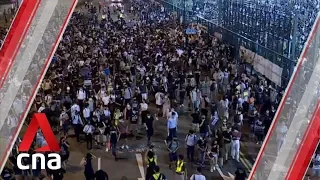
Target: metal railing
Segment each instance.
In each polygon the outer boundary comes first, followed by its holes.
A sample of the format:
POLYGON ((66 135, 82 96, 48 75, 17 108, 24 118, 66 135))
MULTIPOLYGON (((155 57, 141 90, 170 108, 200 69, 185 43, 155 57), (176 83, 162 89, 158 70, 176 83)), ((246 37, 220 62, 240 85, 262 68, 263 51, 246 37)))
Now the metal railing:
MULTIPOLYGON (((258 43, 238 33, 228 29, 220 25, 213 21, 208 20, 196 14, 191 11, 185 10, 185 8, 178 7, 166 1, 161 0, 160 2, 165 6, 166 10, 175 12, 180 19, 183 15, 184 24, 195 23, 199 24, 207 28, 208 35, 214 35, 214 33, 219 33, 221 36, 221 40, 226 43, 231 45, 235 48, 236 52, 236 60, 240 61, 239 51, 241 46, 267 59, 278 66, 283 69, 281 76, 281 86, 286 86, 288 83, 293 72, 296 62, 284 56, 273 50, 261 45, 258 43)), ((250 64, 246 64, 246 66, 253 70, 251 72, 255 72, 250 64)), ((268 67, 264 67, 267 69, 268 67)))

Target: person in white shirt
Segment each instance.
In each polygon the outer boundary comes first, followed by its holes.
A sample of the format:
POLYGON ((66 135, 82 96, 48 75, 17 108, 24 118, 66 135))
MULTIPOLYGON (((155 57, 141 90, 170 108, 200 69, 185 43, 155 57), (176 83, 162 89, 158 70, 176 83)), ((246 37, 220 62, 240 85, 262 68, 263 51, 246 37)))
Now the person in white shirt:
POLYGON ((89 122, 85 125, 85 126, 83 130, 83 131, 86 135, 87 147, 88 150, 91 150, 92 148, 92 144, 93 136, 92 136, 95 130, 94 126, 89 122))
POLYGON ((41 113, 46 107, 45 103, 42 103, 40 108, 38 109, 38 113, 41 113))
POLYGON ((14 130, 16 127, 18 123, 18 121, 16 117, 14 116, 9 115, 7 121, 8 128, 11 130, 14 130))
POLYGON ((71 107, 71 116, 75 116, 76 112, 80 112, 80 107, 75 101, 74 103, 71 107))
POLYGON ((197 137, 193 130, 190 130, 188 134, 185 139, 185 140, 187 147, 187 157, 189 161, 193 162, 194 158, 194 154, 195 146, 197 143, 197 137))
MULTIPOLYGON (((225 99, 221 99, 220 103, 221 107, 221 114, 227 119, 229 119, 229 111, 228 113, 229 107, 229 101, 227 97, 223 98, 225 99)), ((220 114, 219 111, 218 114, 220 114)))
POLYGON ((104 84, 101 89, 99 91, 97 95, 99 96, 96 98, 101 99, 99 98, 103 99, 103 97, 107 96, 106 88, 104 84))
POLYGON ((103 113, 103 114, 108 120, 111 119, 111 113, 108 106, 104 106, 103 113))
POLYGON ((76 111, 74 115, 72 115, 72 123, 74 130, 75 135, 78 143, 79 141, 80 143, 80 136, 79 136, 81 132, 81 128, 83 124, 83 122, 79 114, 80 114, 80 111, 76 111))
POLYGON ((191 103, 192 112, 194 113, 197 108, 197 91, 195 87, 190 93, 190 97, 191 103))
POLYGON ((140 112, 142 121, 145 122, 145 120, 147 116, 148 108, 148 104, 144 101, 146 100, 142 100, 142 103, 140 103, 140 112))
POLYGON ((80 87, 80 88, 77 92, 77 99, 80 101, 84 101, 86 98, 86 93, 84 89, 82 88, 84 87, 80 87))
POLYGON ((277 139, 277 151, 278 149, 277 153, 279 153, 281 148, 284 143, 288 129, 284 121, 282 121, 279 126, 278 126, 276 130, 277 136, 276 141, 277 139))
POLYGON ((206 180, 206 177, 205 176, 201 174, 202 170, 202 168, 201 167, 197 167, 197 173, 192 175, 190 178, 190 180, 206 180))
POLYGON ((89 104, 87 103, 86 102, 85 107, 83 110, 83 116, 86 120, 88 122, 92 121, 91 120, 91 112, 89 108, 89 104))
POLYGON ((157 110, 157 115, 159 116, 160 115, 163 103, 163 99, 164 95, 163 93, 159 91, 159 93, 158 91, 155 95, 157 110))
POLYGON ((44 143, 45 145, 45 140, 41 131, 41 130, 40 128, 37 132, 36 137, 36 145, 37 143, 38 147, 42 147, 43 145, 44 143))
POLYGON ((103 96, 102 99, 103 104, 106 106, 109 104, 110 100, 110 96, 103 96))

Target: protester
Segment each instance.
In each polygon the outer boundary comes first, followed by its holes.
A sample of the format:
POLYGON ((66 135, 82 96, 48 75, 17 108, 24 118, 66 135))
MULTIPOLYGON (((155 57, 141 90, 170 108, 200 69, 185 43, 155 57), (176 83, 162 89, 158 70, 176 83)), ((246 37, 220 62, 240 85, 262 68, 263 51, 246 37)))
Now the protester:
POLYGON ((174 136, 172 140, 168 142, 169 158, 170 163, 169 164, 169 168, 175 167, 173 166, 176 164, 178 157, 177 151, 178 151, 180 145, 179 144, 178 138, 174 136))
POLYGON ((197 167, 197 173, 192 175, 190 178, 190 180, 206 180, 206 177, 205 176, 201 174, 202 170, 202 168, 201 167, 197 167))
POLYGON ((99 170, 96 172, 94 178, 95 176, 95 180, 109 180, 108 174, 104 171, 100 169, 101 170, 99 170))
POLYGON ((84 165, 84 173, 86 180, 92 180, 94 179, 94 175, 95 173, 92 166, 92 159, 95 158, 92 154, 88 153, 87 153, 86 157, 82 159, 81 164, 84 165))
POLYGON ((176 171, 175 178, 175 179, 180 180, 185 180, 186 178, 185 179, 186 175, 186 169, 187 171, 186 166, 184 160, 184 156, 180 154, 178 157, 178 162, 177 160, 176 168, 175 173, 176 171))
POLYGON ((160 169, 159 166, 155 166, 154 170, 154 174, 153 175, 150 179, 151 180, 166 180, 166 178, 164 174, 160 173, 160 169))
POLYGON ((153 151, 151 150, 153 149, 149 149, 149 150, 146 154, 146 160, 147 166, 146 175, 146 179, 151 179, 153 176, 155 169, 157 165, 157 159, 153 151))

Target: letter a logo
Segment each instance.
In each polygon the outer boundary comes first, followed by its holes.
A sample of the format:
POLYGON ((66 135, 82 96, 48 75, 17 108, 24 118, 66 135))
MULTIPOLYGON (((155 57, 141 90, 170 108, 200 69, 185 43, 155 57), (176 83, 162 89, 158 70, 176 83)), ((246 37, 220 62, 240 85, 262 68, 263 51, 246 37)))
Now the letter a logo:
POLYGON ((47 143, 47 145, 39 148, 34 151, 39 152, 59 152, 60 148, 52 130, 47 118, 45 114, 43 113, 35 113, 28 127, 24 137, 19 147, 19 151, 21 152, 25 152, 29 151, 30 148, 38 129, 40 128, 47 143))

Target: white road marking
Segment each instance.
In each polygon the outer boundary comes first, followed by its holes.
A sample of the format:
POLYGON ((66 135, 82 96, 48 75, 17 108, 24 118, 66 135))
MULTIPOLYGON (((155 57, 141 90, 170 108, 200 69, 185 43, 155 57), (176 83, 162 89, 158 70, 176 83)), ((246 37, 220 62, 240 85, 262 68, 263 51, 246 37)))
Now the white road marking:
POLYGON ((101 158, 99 156, 98 161, 98 170, 101 170, 101 158))
POLYGON ((235 177, 234 175, 229 172, 228 173, 229 177, 232 179, 236 178, 235 177))
POLYGON ((141 154, 136 154, 136 159, 138 166, 141 176, 142 177, 137 179, 139 180, 145 180, 145 172, 143 164, 143 159, 141 154))
POLYGON ((217 170, 220 176, 225 180, 233 180, 234 179, 234 175, 229 172, 228 171, 228 176, 225 176, 220 168, 221 167, 216 167, 217 170))

